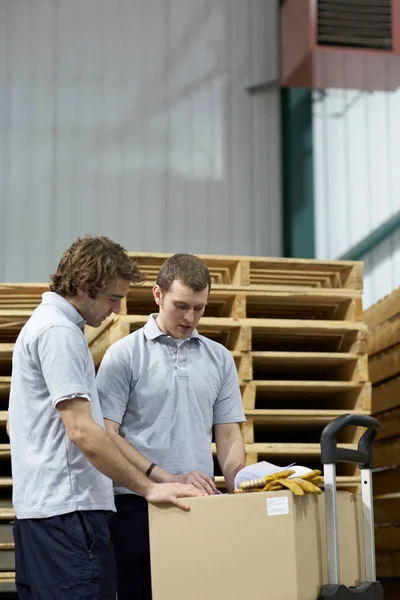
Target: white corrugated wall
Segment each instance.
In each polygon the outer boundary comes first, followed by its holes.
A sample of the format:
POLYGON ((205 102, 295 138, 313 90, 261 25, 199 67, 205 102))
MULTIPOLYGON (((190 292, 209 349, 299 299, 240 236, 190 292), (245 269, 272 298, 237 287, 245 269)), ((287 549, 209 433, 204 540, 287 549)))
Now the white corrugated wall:
POLYGON ((46 281, 64 248, 77 236, 86 233, 109 235, 131 250, 263 255, 281 255, 280 147, 279 86, 273 83, 264 93, 250 95, 245 86, 278 80, 278 0, 0 0, 0 281, 46 281))
MULTIPOLYGON (((400 210, 400 90, 393 92, 369 92, 354 90, 325 90, 314 93, 313 110, 315 203, 316 209, 316 246, 317 258, 335 260, 393 215, 400 210)), ((368 306, 396 287, 400 286, 400 235, 394 234, 365 257, 364 306, 368 306)))

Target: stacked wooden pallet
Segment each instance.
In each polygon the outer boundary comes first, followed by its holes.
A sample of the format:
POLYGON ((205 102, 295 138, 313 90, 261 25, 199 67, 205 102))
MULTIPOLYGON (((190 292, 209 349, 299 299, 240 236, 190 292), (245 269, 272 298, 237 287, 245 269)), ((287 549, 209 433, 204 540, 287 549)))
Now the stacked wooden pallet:
MULTIPOLYGON (((306 260, 213 256, 201 256, 211 271, 212 288, 206 312, 198 327, 200 333, 224 344, 233 354, 240 377, 243 401, 247 420, 242 430, 246 447, 246 463, 250 464, 260 460, 267 460, 282 465, 295 461, 312 467, 319 466, 320 435, 324 426, 339 415, 350 412, 370 414, 371 389, 368 376, 366 327, 362 321, 362 264, 355 262, 330 262, 306 260)), ((87 329, 87 338, 97 367, 110 344, 143 326, 151 312, 157 312, 151 291, 158 271, 168 254, 135 253, 138 264, 147 277, 146 283, 138 288, 132 285, 120 316, 111 319, 97 330, 87 329)), ((338 481, 343 488, 358 486, 358 472, 352 466, 339 464, 338 481)), ((360 431, 348 430, 338 441, 344 446, 355 447, 360 431)))
POLYGON ((374 465, 377 470, 374 475, 375 509, 377 562, 378 576, 383 577, 400 577, 400 288, 387 296, 365 311, 364 319, 370 330, 369 339, 369 364, 370 378, 373 385, 372 392, 372 412, 381 421, 381 429, 374 451, 374 465))
POLYGON ((15 592, 15 578, 14 543, 12 533, 12 523, 14 516, 11 500, 12 485, 10 447, 6 431, 7 411, 11 380, 12 355, 16 339, 22 327, 41 300, 41 294, 49 288, 46 284, 0 284, 0 291, 0 591, 1 595, 15 592))

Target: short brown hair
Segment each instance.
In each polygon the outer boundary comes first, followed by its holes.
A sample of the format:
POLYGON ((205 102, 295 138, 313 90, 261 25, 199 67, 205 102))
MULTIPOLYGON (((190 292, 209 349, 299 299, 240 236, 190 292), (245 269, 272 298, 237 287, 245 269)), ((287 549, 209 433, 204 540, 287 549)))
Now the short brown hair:
POLYGON ((142 282, 144 278, 133 260, 122 246, 106 237, 94 237, 87 235, 76 240, 63 254, 56 271, 51 277, 50 290, 64 296, 76 296, 77 288, 81 286, 85 288, 91 298, 95 298, 97 294, 118 279, 122 279, 133 283, 142 282))
POLYGON ((197 257, 191 254, 176 253, 164 262, 158 274, 156 283, 163 292, 167 292, 170 288, 174 280, 179 280, 194 291, 203 291, 208 285, 208 292, 211 288, 211 277, 207 266, 197 257))

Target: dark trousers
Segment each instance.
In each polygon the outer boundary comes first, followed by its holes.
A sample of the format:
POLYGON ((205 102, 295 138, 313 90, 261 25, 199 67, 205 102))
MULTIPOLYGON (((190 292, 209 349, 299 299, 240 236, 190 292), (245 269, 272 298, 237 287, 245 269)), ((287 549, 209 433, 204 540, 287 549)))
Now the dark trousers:
POLYGON ((147 502, 143 497, 131 494, 115 495, 115 501, 117 512, 112 515, 109 521, 110 530, 117 567, 118 579, 118 600, 151 600, 152 596, 151 591, 150 548, 149 541, 148 508, 147 502))
POLYGON ((16 573, 16 584, 19 600, 115 600, 117 587, 115 562, 108 527, 108 515, 102 511, 80 511, 42 519, 30 519, 16 520, 14 526, 16 573))

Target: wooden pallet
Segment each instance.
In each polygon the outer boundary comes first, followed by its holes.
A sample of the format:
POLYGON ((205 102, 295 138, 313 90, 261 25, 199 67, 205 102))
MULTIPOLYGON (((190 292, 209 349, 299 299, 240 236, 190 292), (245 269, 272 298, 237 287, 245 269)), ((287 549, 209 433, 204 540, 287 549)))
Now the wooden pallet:
POLYGON ((0 343, 14 343, 16 340, 22 328, 33 312, 28 310, 8 309, 0 309, 0 343))
POLYGON ((250 352, 252 371, 252 379, 262 380, 289 379, 316 381, 347 381, 364 382, 368 381, 368 355, 360 355, 353 353, 305 352, 277 352, 260 351, 250 352))
POLYGON ((400 551, 400 524, 396 525, 392 525, 388 524, 384 525, 382 524, 375 527, 375 547, 377 551, 400 551))
MULTIPOLYGON (((246 352, 255 351, 310 352, 365 354, 367 330, 363 323, 342 321, 289 320, 279 319, 253 319, 211 318, 203 317, 200 322, 198 328, 199 333, 221 343, 231 351, 246 352)), ((147 320, 147 316, 137 315, 121 315, 108 321, 98 333, 87 330, 87 337, 96 365, 98 365, 108 347, 114 342, 144 326, 147 320)))
MULTIPOLYGON (((260 285, 281 288, 285 285, 289 288, 304 289, 312 287, 323 288, 343 288, 361 290, 363 283, 363 268, 361 262, 339 261, 323 261, 308 259, 294 259, 236 256, 201 255, 197 255, 208 266, 213 284, 228 285, 260 285)), ((130 252, 131 256, 135 257, 140 270, 144 272, 148 281, 153 283, 163 262, 173 254, 166 253, 130 252)))
POLYGON ((385 351, 400 343, 400 318, 393 321, 388 321, 380 325, 374 329, 370 330, 368 345, 368 352, 371 357, 375 356, 377 354, 385 351))
POLYGON ((0 376, 0 416, 1 414, 1 409, 7 409, 11 383, 11 378, 9 375, 8 377, 4 376, 0 376))
MULTIPOLYGON (((205 313, 205 317, 264 318, 275 318, 362 321, 362 304, 361 293, 355 290, 317 289, 301 291, 285 291, 280 289, 268 290, 261 288, 254 288, 250 291, 244 286, 227 288, 223 286, 217 286, 211 289, 205 313)), ((147 315, 158 310, 153 297, 151 284, 147 283, 139 286, 131 285, 127 297, 121 305, 121 314, 138 315, 147 315)))
POLYGON ((373 452, 374 466, 375 468, 379 468, 391 466, 400 466, 400 437, 397 437, 393 439, 388 439, 375 443, 373 452))
POLYGON ((243 404, 246 410, 265 409, 276 409, 295 410, 300 408, 312 410, 328 409, 337 410, 358 410, 369 413, 370 409, 371 388, 369 382, 361 383, 350 381, 307 381, 285 380, 254 380, 245 385, 243 395, 243 404))
POLYGON ((372 395, 372 406, 371 411, 373 415, 377 415, 392 409, 400 408, 400 376, 382 384, 373 386, 372 395))
POLYGON ((399 524, 400 522, 400 492, 394 492, 389 494, 379 495, 374 495, 374 519, 376 524, 386 523, 399 524))
POLYGON ((376 415, 381 424, 381 428, 378 434, 376 439, 379 441, 387 439, 391 439, 400 437, 400 408, 395 408, 395 409, 376 415))
POLYGON ((364 311, 364 321, 371 331, 386 322, 388 322, 393 320, 400 316, 400 287, 386 296, 364 311))
POLYGON ((0 343, 0 375, 3 376, 11 375, 12 361, 12 356, 14 349, 14 344, 0 343))
MULTIPOLYGON (((387 552, 381 551, 376 551, 376 569, 378 578, 400 578, 400 551, 387 552)), ((386 592, 385 594, 385 599, 387 600, 386 592)))
POLYGON ((378 353, 370 357, 369 362, 370 381, 374 384, 378 384, 400 375, 400 344, 395 345, 387 350, 378 353))
MULTIPOLYGON (((393 466, 373 471, 373 490, 375 495, 381 495, 394 493, 400 491, 400 466, 393 466)), ((400 523, 400 517, 399 520, 400 523)))
POLYGON ((17 309, 22 310, 28 310, 32 312, 41 302, 43 293, 49 290, 49 285, 46 283, 2 283, 0 286, 0 310, 8 309, 13 310, 17 309))
MULTIPOLYGON (((289 444, 298 442, 305 443, 315 443, 319 442, 323 428, 334 419, 344 414, 370 414, 370 383, 318 381, 267 381, 253 381, 243 386, 242 396, 246 420, 241 426, 244 443, 251 443, 268 441, 273 442, 281 441, 289 444)), ((347 428, 339 437, 339 442, 357 443, 363 431, 361 428, 347 428)))

